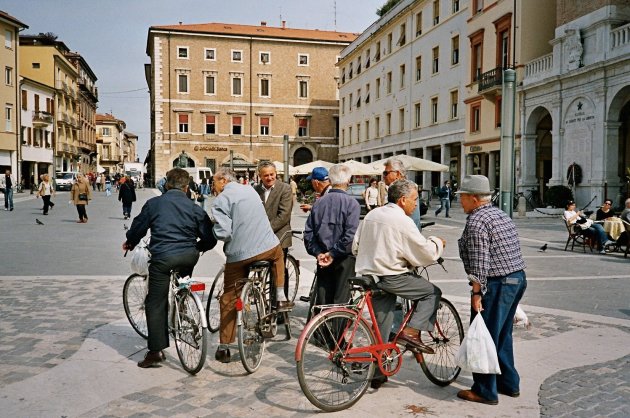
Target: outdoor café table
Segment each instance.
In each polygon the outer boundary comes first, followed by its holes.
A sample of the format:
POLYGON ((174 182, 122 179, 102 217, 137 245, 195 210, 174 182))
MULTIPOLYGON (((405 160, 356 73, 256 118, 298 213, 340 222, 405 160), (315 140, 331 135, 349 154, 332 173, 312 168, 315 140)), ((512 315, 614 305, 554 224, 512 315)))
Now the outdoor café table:
POLYGON ((616 217, 611 217, 604 220, 603 227, 605 231, 612 239, 616 241, 619 237, 624 230, 625 232, 625 228, 621 219, 616 217))

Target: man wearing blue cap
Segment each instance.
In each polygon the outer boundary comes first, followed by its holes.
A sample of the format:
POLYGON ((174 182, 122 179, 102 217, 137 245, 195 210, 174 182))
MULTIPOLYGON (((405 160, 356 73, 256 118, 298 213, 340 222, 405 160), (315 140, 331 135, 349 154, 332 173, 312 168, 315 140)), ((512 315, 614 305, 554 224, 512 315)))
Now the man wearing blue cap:
MULTIPOLYGON (((311 184, 316 193, 321 197, 325 195, 330 189, 330 183, 328 170, 324 167, 315 167, 312 172, 307 178, 308 181, 311 181, 311 184)), ((308 212, 313 206, 309 204, 301 204, 300 207, 304 212, 308 212)))

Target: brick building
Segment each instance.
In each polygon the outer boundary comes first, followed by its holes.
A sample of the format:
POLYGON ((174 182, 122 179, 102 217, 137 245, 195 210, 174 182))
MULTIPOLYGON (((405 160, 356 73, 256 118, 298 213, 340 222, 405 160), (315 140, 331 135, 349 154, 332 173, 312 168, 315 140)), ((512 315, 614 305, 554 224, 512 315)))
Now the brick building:
POLYGON ((355 34, 325 31, 271 27, 262 22, 260 26, 216 23, 149 27, 147 50, 150 62, 145 69, 151 96, 151 147, 147 163, 150 178, 159 178, 175 165, 182 150, 189 156, 188 166, 207 166, 213 169, 229 165, 231 157, 237 171, 250 172, 260 159, 283 160, 283 135, 289 135, 289 163, 295 165, 318 159, 336 161, 338 146, 338 75, 335 66, 341 50, 356 38, 355 34))

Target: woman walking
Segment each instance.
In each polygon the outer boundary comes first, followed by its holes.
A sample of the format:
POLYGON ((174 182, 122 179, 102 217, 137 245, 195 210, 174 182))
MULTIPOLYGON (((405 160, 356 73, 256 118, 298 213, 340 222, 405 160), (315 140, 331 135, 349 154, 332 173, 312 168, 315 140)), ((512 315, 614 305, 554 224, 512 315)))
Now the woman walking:
POLYGON ((39 186, 37 195, 42 197, 43 203, 43 215, 48 215, 48 211, 54 207, 54 203, 51 200, 52 195, 54 194, 54 188, 52 185, 48 174, 44 174, 42 177, 42 180, 39 186))
POLYGON ((88 219, 86 210, 86 206, 91 198, 91 189, 88 182, 83 174, 79 173, 77 176, 77 181, 73 185, 71 190, 71 194, 72 200, 76 207, 79 217, 78 223, 87 223, 88 219))
POLYGON ((132 207, 132 203, 136 201, 136 196, 134 183, 129 176, 121 179, 121 187, 120 185, 118 200, 122 202, 123 216, 125 220, 129 219, 132 207))
POLYGON ((378 203, 379 189, 378 191, 377 184, 378 182, 376 178, 372 178, 370 181, 369 186, 364 193, 364 198, 366 206, 368 212, 375 208, 379 206, 378 203))

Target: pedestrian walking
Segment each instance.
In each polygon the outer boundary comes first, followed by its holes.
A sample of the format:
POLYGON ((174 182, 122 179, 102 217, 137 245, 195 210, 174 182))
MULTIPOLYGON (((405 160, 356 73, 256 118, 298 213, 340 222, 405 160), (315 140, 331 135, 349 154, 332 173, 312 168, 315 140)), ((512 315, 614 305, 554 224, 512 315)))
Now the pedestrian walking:
POLYGON ((445 217, 450 219, 449 213, 452 196, 453 191, 452 190, 450 181, 446 180, 444 184, 439 191, 439 195, 441 206, 435 212, 436 218, 442 210, 445 209, 445 217))
POLYGON ((87 223, 88 219, 86 208, 91 197, 91 189, 88 181, 83 173, 77 173, 77 181, 73 185, 71 191, 72 202, 75 204, 79 217, 78 223, 87 223))
POLYGON ((101 191, 105 191, 105 175, 101 173, 100 177, 99 175, 98 186, 98 190, 101 191))
POLYGON ((491 194, 488 178, 481 175, 464 176, 459 192, 461 205, 468 216, 464 230, 458 242, 460 255, 471 287, 471 323, 477 315, 481 315, 491 335, 496 348, 501 374, 485 374, 473 373, 473 384, 471 390, 460 390, 456 396, 468 401, 494 405, 498 404, 498 393, 517 398, 520 394, 520 377, 515 367, 514 360, 512 335, 514 314, 527 286, 525 268, 516 227, 512 220, 502 211, 491 204, 491 194))
POLYGON ((375 208, 379 206, 378 202, 379 192, 377 184, 378 182, 376 178, 371 178, 369 184, 369 185, 364 192, 363 195, 366 206, 368 212, 375 208))
POLYGON ((198 201, 200 206, 205 210, 206 208, 206 204, 208 197, 210 193, 210 186, 208 183, 208 179, 204 178, 201 183, 199 187, 198 199, 196 200, 198 201))
POLYGON ((112 191, 111 193, 112 187, 112 181, 110 176, 108 174, 105 178, 105 188, 106 196, 108 197, 112 195, 112 191))
POLYGON ((6 169, 4 176, 0 177, 0 187, 4 192, 4 199, 5 211, 14 211, 13 198, 13 189, 16 185, 15 179, 11 173, 11 169, 6 169))
POLYGON ((48 211, 56 205, 51 201, 51 197, 55 194, 54 188, 49 178, 48 174, 44 174, 40 183, 38 190, 37 196, 42 197, 43 203, 43 215, 48 215, 48 211))
POLYGON ((122 204, 123 216, 125 220, 129 219, 131 216, 132 205, 136 200, 135 186, 133 182, 129 176, 121 179, 121 185, 119 190, 118 199, 122 204))

